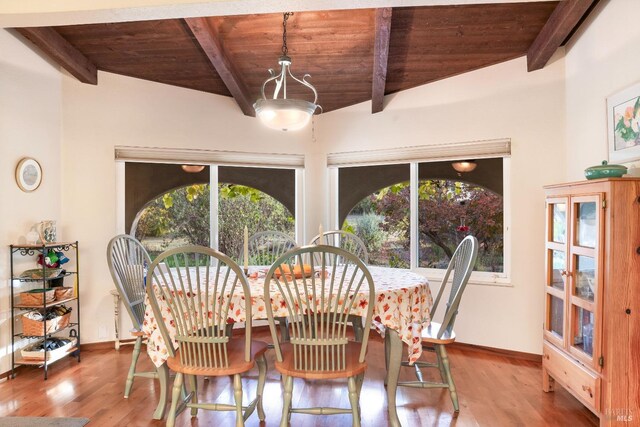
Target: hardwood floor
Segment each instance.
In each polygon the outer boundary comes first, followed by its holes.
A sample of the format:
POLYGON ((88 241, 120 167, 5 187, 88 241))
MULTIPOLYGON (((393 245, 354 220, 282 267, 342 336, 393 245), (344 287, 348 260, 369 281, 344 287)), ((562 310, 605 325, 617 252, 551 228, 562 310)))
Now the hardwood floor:
MULTIPOLYGON (((465 349, 453 349, 449 352, 460 399, 460 416, 452 420, 452 406, 447 391, 400 388, 398 395, 398 414, 404 427, 439 426, 597 426, 597 418, 559 386, 553 394, 541 391, 541 370, 540 363, 465 349)), ((131 346, 124 346, 118 353, 113 349, 83 351, 81 364, 71 357, 50 366, 48 381, 43 381, 42 370, 34 368, 22 369, 15 379, 0 382, 0 416, 46 416, 87 417, 91 419, 89 426, 164 426, 164 421, 150 420, 160 391, 152 379, 136 378, 130 399, 123 399, 124 383, 131 356, 131 346)), ((386 394, 383 386, 384 368, 384 354, 382 341, 376 333, 372 333, 367 360, 369 364, 361 396, 362 422, 363 427, 387 426, 386 394)), ((295 380, 293 405, 348 405, 346 382, 307 382, 295 380)), ((282 391, 277 372, 269 370, 264 402, 267 420, 261 425, 255 413, 246 421, 246 426, 278 426, 280 419, 282 391)), ((187 410, 178 417, 177 426, 234 426, 234 413, 200 411, 197 418, 191 418, 187 410)), ((200 383, 200 400, 217 399, 234 402, 229 380, 225 377, 200 383)), ((293 414, 291 426, 351 426, 351 418, 347 415, 317 416, 293 414)), ((246 398, 254 395, 258 370, 254 370, 243 382, 246 398)), ((151 362, 141 354, 140 369, 150 369, 151 362)), ((412 370, 404 367, 401 378, 412 378, 412 370)), ((273 367, 273 351, 268 351, 269 364, 273 367)), ((266 333, 255 334, 266 340, 266 333)), ((428 352, 423 358, 434 356, 428 352)))

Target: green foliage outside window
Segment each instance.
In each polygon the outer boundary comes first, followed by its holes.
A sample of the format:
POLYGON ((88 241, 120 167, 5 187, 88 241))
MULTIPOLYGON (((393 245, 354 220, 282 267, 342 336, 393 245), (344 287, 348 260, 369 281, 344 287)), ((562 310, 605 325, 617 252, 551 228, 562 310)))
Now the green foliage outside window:
MULTIPOLYGON (((424 180, 419 182, 418 191, 419 267, 445 268, 460 241, 468 234, 473 234, 479 240, 480 250, 476 270, 498 272, 503 271, 503 204, 502 197, 480 187, 460 182, 437 180, 424 180)), ((410 227, 409 190, 409 183, 399 183, 385 188, 362 200, 348 216, 343 228, 356 234, 364 240, 370 253, 371 264, 408 268, 409 264, 410 227)))
MULTIPOLYGON (((140 216, 134 235, 143 243, 153 258, 165 250, 175 247, 189 244, 210 246, 210 193, 208 184, 198 184, 176 189, 166 193, 147 204, 140 216)), ((248 226, 250 235, 258 231, 273 230, 284 232, 294 236, 294 218, 282 204, 272 197, 254 188, 232 184, 219 184, 219 210, 218 214, 219 236, 219 250, 235 259, 242 247, 244 226, 248 226)))

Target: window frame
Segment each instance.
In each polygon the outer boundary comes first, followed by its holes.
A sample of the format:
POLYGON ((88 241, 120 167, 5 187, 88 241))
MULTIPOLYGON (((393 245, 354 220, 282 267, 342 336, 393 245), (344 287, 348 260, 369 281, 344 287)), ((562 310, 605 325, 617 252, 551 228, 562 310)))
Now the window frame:
POLYGON ((195 163, 209 166, 210 204, 209 210, 210 220, 210 247, 219 250, 219 233, 218 206, 219 196, 218 187, 219 181, 218 166, 227 166, 256 167, 278 169, 293 169, 295 173, 295 222, 294 226, 295 234, 295 239, 298 243, 303 242, 305 221, 304 200, 303 194, 305 185, 304 156, 297 155, 275 154, 264 153, 258 156, 254 153, 242 152, 226 152, 211 150, 198 150, 194 154, 194 150, 164 149, 133 147, 123 147, 117 146, 115 150, 116 202, 116 234, 127 234, 125 223, 125 200, 126 190, 125 165, 127 161, 172 164, 195 163), (256 162, 256 158, 260 158, 261 162, 256 162), (167 159, 173 156, 172 160, 167 159))
MULTIPOLYGON (((504 155, 500 156, 485 156, 489 157, 503 157, 503 190, 503 273, 473 271, 468 284, 507 287, 512 286, 511 281, 511 188, 510 157, 504 155)), ((407 161, 389 162, 384 164, 407 164, 410 170, 410 270, 426 277, 433 283, 441 283, 447 270, 441 269, 419 267, 418 252, 419 238, 418 209, 419 163, 442 161, 442 159, 412 159, 407 161)), ((328 186, 330 190, 330 225, 332 229, 340 229, 338 208, 339 200, 339 169, 348 165, 329 166, 328 177, 328 186)), ((381 163, 360 163, 356 166, 374 166, 381 163)))

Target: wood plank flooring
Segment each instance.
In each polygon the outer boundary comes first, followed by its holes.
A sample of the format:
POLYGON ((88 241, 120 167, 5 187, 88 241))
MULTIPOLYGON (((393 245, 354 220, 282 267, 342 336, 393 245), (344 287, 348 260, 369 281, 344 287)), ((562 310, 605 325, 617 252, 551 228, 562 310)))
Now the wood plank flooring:
MULTIPOLYGON (((459 393, 461 410, 458 419, 452 418, 452 407, 447 390, 417 390, 400 387, 398 395, 398 412, 403 427, 440 426, 582 426, 597 426, 597 418, 559 386, 556 392, 545 394, 541 389, 541 370, 540 363, 465 349, 451 349, 450 354, 453 373, 459 393)), ((44 416, 87 417, 91 419, 89 426, 164 426, 164 421, 150 420, 160 391, 152 379, 136 378, 130 398, 123 399, 124 382, 131 358, 131 346, 124 346, 118 353, 113 349, 83 351, 81 363, 70 357, 49 367, 49 380, 43 381, 42 370, 30 367, 22 369, 15 379, 0 382, 0 416, 44 416)), ((383 385, 384 370, 384 354, 382 341, 376 333, 372 333, 367 360, 369 364, 361 396, 362 422, 363 427, 388 426, 386 395, 383 385)), ((309 382, 295 380, 293 405, 348 405, 346 382, 309 382)), ((277 372, 269 370, 264 402, 267 419, 262 425, 254 412, 246 426, 278 426, 280 419, 282 391, 277 372)), ((234 413, 201 411, 195 419, 185 410, 177 420, 176 426, 234 426, 234 413)), ((351 426, 351 417, 347 415, 317 416, 293 414, 290 426, 316 427, 325 426, 351 426)), ((229 379, 225 377, 200 383, 200 400, 215 399, 234 402, 229 379)), ((257 380, 257 369, 243 380, 245 398, 253 397, 257 380)), ((142 353, 139 370, 151 369, 151 362, 142 353)), ((412 379, 412 370, 404 367, 400 378, 412 379)), ((273 351, 268 351, 269 364, 273 367, 273 351)), ((266 340, 266 333, 258 332, 259 338, 266 340)), ((425 354, 422 359, 429 359, 433 354, 425 354)))

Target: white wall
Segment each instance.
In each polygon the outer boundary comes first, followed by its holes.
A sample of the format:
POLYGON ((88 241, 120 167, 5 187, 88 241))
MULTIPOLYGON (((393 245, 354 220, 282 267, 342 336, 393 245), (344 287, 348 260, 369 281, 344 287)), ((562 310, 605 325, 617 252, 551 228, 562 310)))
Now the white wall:
MULTIPOLYGON (((0 114, 0 219, 0 310, 0 373, 10 369, 10 319, 10 283, 9 244, 26 243, 25 235, 35 223, 46 219, 59 220, 59 234, 65 237, 65 223, 61 221, 61 142, 61 105, 62 101, 61 78, 59 71, 23 44, 22 40, 4 30, 0 30, 0 114), (15 167, 22 157, 34 157, 40 164, 43 171, 42 185, 35 191, 30 193, 22 192, 15 183, 15 167)), ((34 257, 24 258, 16 267, 18 274, 25 269, 37 267, 34 257)))
MULTIPOLYGON (((116 145, 151 147, 191 148, 267 153, 305 153, 311 145, 311 129, 289 133, 275 132, 264 128, 256 119, 244 116, 231 98, 100 72, 98 86, 84 85, 68 75, 63 78, 64 103, 63 112, 64 144, 63 157, 65 165, 63 173, 63 217, 68 227, 68 237, 79 240, 82 251, 82 302, 83 316, 82 333, 84 342, 113 340, 113 320, 112 299, 108 292, 114 287, 106 263, 106 249, 109 239, 116 234, 116 183, 114 149, 116 145)), ((126 338, 129 322, 126 316, 121 316, 126 338)), ((313 195, 316 190, 308 185, 305 190, 313 195)), ((318 197, 306 197, 311 203, 318 197)))
POLYGON ((399 93, 389 99, 383 112, 371 116, 369 102, 323 115, 317 130, 318 138, 327 151, 355 151, 367 149, 384 149, 427 144, 450 143, 507 137, 512 139, 511 180, 512 287, 473 285, 467 289, 456 325, 456 331, 461 342, 541 354, 543 310, 544 256, 544 202, 543 185, 561 181, 564 177, 564 68, 561 51, 545 69, 531 73, 526 72, 526 59, 522 58, 399 93))
MULTIPOLYGON (((584 30, 577 34, 577 41, 569 46, 566 58, 566 133, 566 180, 583 180, 583 170, 587 167, 598 164, 608 156, 606 110, 606 98, 627 87, 640 82, 640 57, 637 52, 640 41, 640 29, 636 22, 640 12, 640 3, 636 0, 616 0, 601 3, 587 21, 584 30)), ((632 173, 640 177, 640 162, 626 164, 633 167, 632 173)))
POLYGON ((242 116, 231 99, 101 72, 98 86, 82 85, 69 76, 64 78, 63 218, 68 226, 68 236, 81 242, 83 278, 83 341, 89 342, 113 339, 111 299, 109 295, 112 285, 105 261, 105 247, 116 231, 114 145, 203 148, 256 152, 283 152, 306 153, 305 207, 307 218, 307 238, 314 234, 321 219, 327 224, 325 167, 327 152, 392 147, 506 137, 512 138, 513 262, 513 288, 477 286, 470 289, 458 324, 462 341, 535 353, 541 350, 543 255, 543 184, 560 181, 564 175, 564 110, 563 61, 557 60, 542 71, 527 73, 524 58, 401 93, 393 97, 382 114, 371 115, 368 102, 316 118, 316 142, 312 142, 311 128, 299 133, 270 132, 253 119, 242 116))

